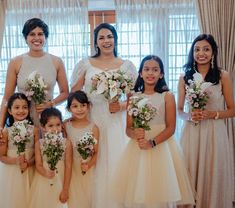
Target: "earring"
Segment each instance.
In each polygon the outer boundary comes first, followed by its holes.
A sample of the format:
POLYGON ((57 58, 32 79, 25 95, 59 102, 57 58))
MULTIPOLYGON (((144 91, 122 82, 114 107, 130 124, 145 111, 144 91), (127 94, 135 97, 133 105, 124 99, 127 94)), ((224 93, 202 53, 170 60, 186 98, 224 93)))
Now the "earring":
POLYGON ((214 66, 214 56, 212 56, 211 61, 211 67, 213 70, 214 66))
POLYGON ((193 65, 193 69, 196 73, 197 72, 196 67, 197 69, 196 64, 196 62, 194 60, 193 65))

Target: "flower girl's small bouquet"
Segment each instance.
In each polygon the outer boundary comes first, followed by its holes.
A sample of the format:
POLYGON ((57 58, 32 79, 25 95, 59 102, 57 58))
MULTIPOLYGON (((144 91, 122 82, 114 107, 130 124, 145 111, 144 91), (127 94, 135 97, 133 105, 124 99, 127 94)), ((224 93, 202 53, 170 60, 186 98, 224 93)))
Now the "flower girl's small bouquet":
MULTIPOLYGON (((41 140, 41 148, 43 156, 45 156, 49 169, 53 171, 55 170, 57 174, 57 167, 56 167, 59 160, 61 160, 64 154, 65 150, 65 144, 64 139, 61 132, 59 134, 47 132, 44 136, 44 139, 41 140)), ((51 185, 53 185, 52 183, 51 185)))
POLYGON ((17 154, 20 155, 25 152, 26 147, 26 143, 29 142, 30 142, 30 138, 32 131, 30 129, 31 126, 32 128, 34 127, 29 124, 31 123, 27 120, 22 120, 24 121, 18 121, 13 123, 12 133, 13 145, 17 146, 17 154))
MULTIPOLYGON (((77 152, 79 153, 81 157, 82 163, 88 162, 91 158, 93 155, 95 150, 94 149, 94 145, 97 144, 97 140, 96 140, 91 132, 86 132, 81 139, 80 137, 76 145, 77 152)), ((83 175, 87 172, 83 171, 82 172, 83 175)))
MULTIPOLYGON (((12 132, 13 146, 14 144, 17 148, 17 154, 20 155, 24 155, 26 147, 26 143, 30 142, 30 138, 32 131, 33 126, 32 126, 28 120, 24 120, 22 121, 18 121, 13 123, 12 132)), ((23 171, 20 172, 23 173, 23 171)))
POLYGON ((132 116, 133 120, 133 127, 136 128, 142 128, 146 130, 151 130, 150 126, 149 125, 149 121, 152 120, 157 113, 157 109, 150 103, 148 98, 145 98, 136 96, 132 96, 131 98, 130 96, 129 104, 127 109, 128 115, 132 116))
MULTIPOLYGON (((193 74, 193 80, 189 80, 189 85, 186 85, 186 100, 190 105, 192 111, 199 110, 197 109, 204 110, 207 103, 209 99, 209 95, 210 93, 207 88, 213 84, 210 82, 204 82, 202 75, 199 73, 197 72, 193 74)), ((199 122, 195 122, 196 125, 199 122)))
POLYGON ((124 72, 120 70, 116 71, 112 71, 104 72, 97 74, 92 77, 92 82, 91 93, 94 92, 97 94, 103 94, 105 98, 109 100, 110 101, 118 101, 121 96, 121 95, 126 94, 130 92, 134 85, 134 78, 130 77, 124 72))
POLYGON ((26 81, 26 91, 25 93, 29 100, 32 100, 36 103, 34 104, 39 104, 43 103, 46 99, 46 93, 47 95, 46 87, 47 87, 45 83, 44 82, 43 77, 35 71, 33 71, 29 76, 26 81))

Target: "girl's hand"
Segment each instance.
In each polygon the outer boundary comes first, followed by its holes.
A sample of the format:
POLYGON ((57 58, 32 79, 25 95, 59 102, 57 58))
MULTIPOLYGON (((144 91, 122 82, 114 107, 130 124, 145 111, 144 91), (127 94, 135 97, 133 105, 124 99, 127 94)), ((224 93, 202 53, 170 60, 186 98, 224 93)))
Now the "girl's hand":
POLYGON ((199 121, 203 120, 203 116, 202 111, 201 109, 195 109, 195 110, 191 112, 191 120, 194 121, 199 121))
POLYGON ((5 140, 3 138, 3 129, 4 128, 0 127, 0 146, 5 144, 5 140))
POLYGON ((203 120, 210 119, 214 119, 216 115, 216 111, 212 111, 204 110, 202 112, 202 118, 203 120))
POLYGON ((17 157, 17 161, 19 165, 23 164, 26 160, 25 158, 25 154, 22 154, 17 157))
POLYGON ((121 110, 121 106, 119 102, 118 101, 116 102, 110 102, 109 105, 109 109, 110 113, 115 113, 120 111, 121 110))
POLYGON ((28 163, 26 159, 25 162, 24 162, 20 164, 20 168, 22 173, 28 168, 28 163))
POLYGON ((55 171, 50 170, 46 170, 45 173, 45 177, 49 178, 47 179, 52 179, 55 175, 55 171))
POLYGON ((145 137, 145 130, 142 128, 135 128, 134 131, 134 139, 136 139, 137 140, 145 137))
POLYGON ((136 140, 138 141, 139 148, 145 150, 152 149, 152 147, 149 141, 150 140, 147 140, 143 138, 141 139, 136 140))
POLYGON ((87 172, 89 170, 89 166, 88 163, 81 163, 81 168, 82 172, 87 172))
POLYGON ((69 197, 68 190, 63 189, 60 194, 59 199, 61 203, 66 203, 69 197))

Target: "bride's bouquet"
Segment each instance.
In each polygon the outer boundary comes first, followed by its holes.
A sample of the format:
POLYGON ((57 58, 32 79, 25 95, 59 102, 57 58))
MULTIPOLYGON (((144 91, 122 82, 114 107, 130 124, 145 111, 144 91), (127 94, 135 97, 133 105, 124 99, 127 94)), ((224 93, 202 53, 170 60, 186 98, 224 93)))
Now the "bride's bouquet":
POLYGON ((116 71, 110 71, 104 72, 97 74, 92 77, 92 82, 91 93, 94 92, 97 94, 103 94, 106 99, 113 101, 118 101, 122 94, 126 94, 130 92, 134 85, 134 78, 130 77, 124 72, 120 70, 116 71))
MULTIPOLYGON (((44 137, 41 141, 41 148, 43 156, 45 156, 49 169, 53 171, 55 170, 57 174, 57 167, 56 167, 59 160, 61 160, 64 154, 65 150, 65 141, 62 135, 62 133, 59 133, 59 134, 47 132, 48 133, 45 133, 44 137)), ((51 185, 53 185, 52 183, 51 185)))
POLYGON ((47 92, 46 87, 47 87, 44 81, 42 76, 35 71, 33 71, 29 76, 26 81, 26 87, 25 85, 26 90, 25 93, 29 100, 32 100, 36 103, 34 104, 39 104, 43 103, 46 99, 46 96, 47 92))
POLYGON ((150 103, 148 98, 145 98, 136 96, 132 96, 131 98, 130 96, 129 104, 127 110, 129 116, 132 116, 133 120, 133 127, 136 128, 142 128, 146 130, 151 130, 150 126, 149 125, 150 120, 152 120, 157 113, 157 109, 150 103))
MULTIPOLYGON (((79 138, 79 139, 76 145, 77 152, 80 154, 82 163, 88 162, 92 157, 94 153, 94 145, 97 144, 97 140, 96 140, 91 132, 87 132, 82 136, 84 137, 79 138)), ((83 171, 82 172, 83 175, 87 172, 83 171)))
POLYGON ((33 129, 33 126, 31 126, 28 120, 24 120, 22 121, 18 121, 13 123, 12 132, 13 145, 17 146, 17 154, 20 155, 25 152, 26 144, 26 143, 30 141, 30 138, 32 130, 29 128, 32 127, 33 129))
POLYGON ((186 85, 185 90, 186 88, 186 100, 190 105, 192 111, 199 110, 197 109, 204 110, 207 103, 209 99, 209 95, 210 93, 207 88, 213 84, 210 82, 204 82, 202 75, 199 73, 197 72, 193 74, 193 80, 189 80, 189 85, 186 85))

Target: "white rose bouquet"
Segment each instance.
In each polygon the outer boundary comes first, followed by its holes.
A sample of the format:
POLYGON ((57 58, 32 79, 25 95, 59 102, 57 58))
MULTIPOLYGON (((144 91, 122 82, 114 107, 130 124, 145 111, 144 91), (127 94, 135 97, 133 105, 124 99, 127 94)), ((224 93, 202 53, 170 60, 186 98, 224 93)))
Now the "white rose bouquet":
POLYGON ((132 116, 133 120, 133 127, 136 128, 142 128, 146 130, 151 130, 150 126, 149 125, 149 121, 152 120, 157 113, 157 109, 150 103, 148 98, 145 98, 136 96, 132 96, 131 98, 130 96, 129 104, 127 110, 129 116, 132 116))
POLYGON ((43 103, 46 99, 47 90, 46 89, 47 86, 44 81, 42 76, 35 71, 33 71, 29 76, 27 80, 26 81, 26 89, 25 93, 29 100, 32 100, 36 103, 34 104, 39 104, 43 103))
POLYGON ((124 72, 120 70, 116 71, 110 71, 104 72, 97 74, 92 77, 92 82, 91 93, 94 92, 97 94, 103 94, 106 99, 113 101, 118 101, 122 94, 126 94, 129 93, 134 86, 134 78, 129 76, 124 72))
POLYGON ((26 143, 30 141, 31 131, 30 132, 30 127, 34 128, 31 126, 28 120, 24 120, 22 121, 18 121, 13 123, 12 132, 13 145, 17 146, 17 154, 20 155, 25 152, 26 144, 26 143))
MULTIPOLYGON (((82 136, 84 137, 79 138, 79 139, 76 145, 77 152, 80 154, 82 161, 82 162, 86 162, 90 160, 93 155, 95 150, 94 149, 94 145, 97 144, 97 140, 96 140, 91 132, 87 132, 82 136)), ((83 176, 86 172, 82 171, 83 176)))

